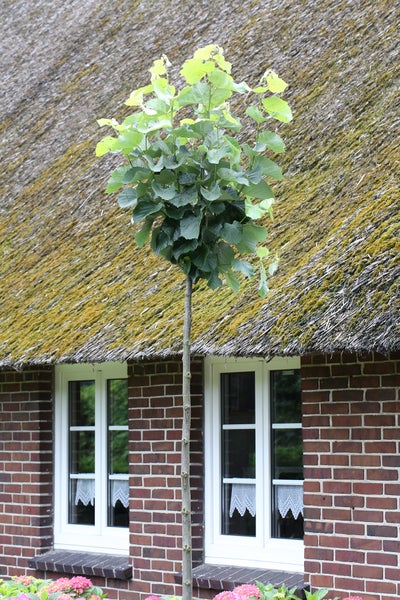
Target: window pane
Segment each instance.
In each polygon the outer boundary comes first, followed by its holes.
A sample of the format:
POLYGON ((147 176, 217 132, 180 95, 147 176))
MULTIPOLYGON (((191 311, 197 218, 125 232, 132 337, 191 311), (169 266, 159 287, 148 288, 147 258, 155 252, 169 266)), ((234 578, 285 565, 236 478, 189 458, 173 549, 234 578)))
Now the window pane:
POLYGON ((243 430, 227 430, 223 431, 222 458, 222 467, 223 477, 255 478, 255 430, 243 430))
POLYGON ((128 474, 129 468, 128 445, 128 383, 126 379, 107 380, 108 431, 108 527, 129 527, 129 478, 122 476, 128 474))
POLYGON ((273 479, 303 479, 302 441, 302 429, 287 429, 279 430, 275 429, 272 433, 272 465, 273 479))
POLYGON ((128 431, 109 431, 109 470, 110 474, 128 474, 128 431))
POLYGON ((222 515, 222 535, 228 535, 249 536, 254 537, 256 530, 256 521, 254 507, 255 509, 255 485, 250 485, 242 486, 247 488, 247 493, 245 496, 240 490, 235 492, 235 488, 240 487, 235 484, 224 484, 222 491, 223 498, 222 515))
POLYGON ((94 381, 69 381, 69 400, 70 426, 94 426, 95 420, 95 385, 94 381))
POLYGON ((273 505, 272 536, 276 538, 281 538, 302 539, 304 534, 303 505, 303 486, 277 485, 273 489, 273 505))
POLYGON ((240 372, 238 373, 225 373, 221 374, 221 389, 222 411, 222 422, 225 424, 254 424, 255 420, 255 376, 254 372, 240 372))
POLYGON ((95 473, 95 431, 70 431, 70 473, 72 474, 95 473))
POLYGON ((70 489, 69 506, 69 517, 68 521, 70 524, 89 525, 94 525, 95 521, 95 496, 94 489, 95 483, 94 479, 71 479, 69 489, 70 489))
POLYGON ((107 381, 108 389, 108 393, 109 425, 128 425, 128 384, 127 379, 113 379, 107 381))
POLYGON ((301 423, 301 393, 300 370, 284 370, 282 371, 272 371, 271 376, 272 419, 273 423, 301 423))

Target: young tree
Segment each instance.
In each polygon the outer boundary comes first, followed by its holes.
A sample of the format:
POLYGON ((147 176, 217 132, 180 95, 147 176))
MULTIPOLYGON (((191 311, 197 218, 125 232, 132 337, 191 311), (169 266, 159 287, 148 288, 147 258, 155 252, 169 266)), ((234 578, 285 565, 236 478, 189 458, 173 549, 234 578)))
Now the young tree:
POLYGON ((266 226, 257 222, 267 214, 271 216, 274 197, 267 180, 281 180, 282 174, 278 164, 266 155, 284 152, 284 144, 280 136, 268 126, 274 120, 286 123, 292 119, 290 107, 278 94, 285 90, 287 84, 272 71, 266 71, 257 87, 252 89, 246 82, 236 83, 231 74, 231 64, 225 59, 222 49, 213 44, 196 51, 193 57, 185 61, 180 72, 184 82, 180 90, 170 83, 168 74, 169 62, 165 56, 155 61, 150 70, 150 83, 133 91, 125 104, 136 109, 121 124, 114 119, 99 119, 100 126, 111 126, 116 135, 104 137, 97 145, 96 154, 99 158, 108 152, 122 154, 125 164, 113 170, 106 188, 107 193, 118 193, 119 206, 132 209, 132 222, 139 225, 135 238, 139 248, 149 241, 154 252, 180 268, 186 279, 183 343, 183 414, 181 476, 182 486, 183 600, 190 600, 192 592, 192 565, 190 467, 190 340, 193 284, 204 278, 210 288, 216 289, 225 282, 236 292, 240 289, 240 276, 253 277, 256 268, 244 256, 253 255, 257 256, 259 275, 259 295, 267 293, 267 277, 264 261, 269 259, 268 274, 274 273, 277 263, 263 243, 267 236, 266 226), (229 100, 235 95, 242 96, 252 126, 243 131, 241 120, 231 111, 229 100))

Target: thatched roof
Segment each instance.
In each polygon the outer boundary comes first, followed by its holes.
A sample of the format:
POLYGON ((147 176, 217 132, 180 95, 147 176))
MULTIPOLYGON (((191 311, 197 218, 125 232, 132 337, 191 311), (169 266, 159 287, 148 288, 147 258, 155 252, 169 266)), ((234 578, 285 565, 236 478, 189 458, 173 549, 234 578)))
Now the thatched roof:
POLYGON ((400 212, 399 177, 399 54, 398 41, 399 5, 393 0, 229 0, 212 2, 204 0, 114 0, 100 3, 96 0, 3 0, 0 5, 1 134, 0 279, 0 365, 16 365, 65 361, 95 361, 175 355, 180 352, 184 281, 179 271, 135 246, 129 218, 103 190, 111 169, 109 159, 95 160, 95 144, 105 133, 96 126, 97 118, 116 116, 131 90, 146 83, 151 62, 165 53, 177 67, 197 48, 211 42, 221 45, 233 66, 235 78, 255 84, 268 66, 290 83, 289 99, 295 115, 293 123, 280 129, 288 147, 284 160, 285 182, 275 189, 278 199, 269 243, 281 252, 280 269, 270 282, 272 290, 264 300, 258 299, 253 281, 235 297, 229 289, 196 289, 194 298, 193 351, 200 354, 262 355, 399 349, 400 212))

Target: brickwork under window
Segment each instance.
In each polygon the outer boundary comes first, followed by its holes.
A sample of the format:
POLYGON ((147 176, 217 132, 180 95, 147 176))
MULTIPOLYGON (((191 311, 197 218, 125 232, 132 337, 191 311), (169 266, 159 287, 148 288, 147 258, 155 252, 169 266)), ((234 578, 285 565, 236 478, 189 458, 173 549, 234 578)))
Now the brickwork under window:
POLYGON ((0 573, 2 577, 23 573, 27 565, 27 560, 37 553, 50 549, 52 543, 52 372, 50 368, 31 368, 21 372, 13 371, 0 371, 0 562, 0 573))
POLYGON ((305 478, 304 489, 305 519, 305 580, 311 584, 311 588, 327 587, 340 597, 348 593, 360 595, 365 600, 380 600, 400 597, 399 537, 400 509, 399 503, 400 493, 399 471, 400 463, 400 353, 388 357, 373 355, 366 356, 344 355, 306 357, 302 360, 303 410, 305 478))
MULTIPOLYGON (((129 410, 131 479, 130 486, 131 501, 130 524, 131 552, 134 568, 135 589, 146 594, 166 594, 175 592, 175 574, 181 570, 181 527, 180 458, 182 415, 182 402, 181 387, 182 371, 181 360, 166 362, 142 362, 129 365, 129 395, 132 399, 129 410)), ((195 564, 201 562, 203 551, 202 547, 203 531, 202 515, 203 511, 203 447, 202 434, 203 412, 203 387, 202 360, 193 361, 191 382, 192 400, 191 476, 193 523, 193 557, 195 564)))

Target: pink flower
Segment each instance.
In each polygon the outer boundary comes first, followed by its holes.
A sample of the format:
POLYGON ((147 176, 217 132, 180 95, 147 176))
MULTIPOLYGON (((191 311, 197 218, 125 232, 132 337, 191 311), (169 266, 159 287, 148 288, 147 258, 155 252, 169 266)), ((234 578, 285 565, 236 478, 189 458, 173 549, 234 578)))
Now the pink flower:
POLYGON ((27 586, 31 585, 33 583, 37 583, 41 581, 32 576, 29 576, 23 575, 21 576, 13 577, 14 580, 22 585, 27 586))
POLYGON ((256 584, 244 584, 234 588, 233 592, 239 596, 242 600, 246 600, 252 598, 256 598, 261 599, 261 592, 256 584))
POLYGON ((30 596, 25 593, 21 593, 17 596, 16 596, 15 600, 30 600, 30 596))
POLYGON ((227 590, 221 592, 214 597, 214 600, 243 600, 243 597, 241 597, 233 591, 227 591, 227 590))
POLYGON ((160 596, 155 595, 151 595, 147 597, 146 596, 145 600, 162 600, 160 596))
POLYGON ((65 577, 62 577, 50 583, 48 587, 47 588, 48 593, 50 594, 58 592, 66 592, 70 591, 71 587, 70 583, 70 579, 65 577))
POLYGON ((348 597, 341 599, 344 600, 361 600, 363 599, 359 596, 348 596, 348 597))
POLYGON ((88 578, 80 576, 74 576, 76 577, 72 577, 69 581, 70 588, 72 588, 76 593, 81 594, 86 590, 92 587, 92 582, 88 578))

